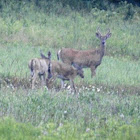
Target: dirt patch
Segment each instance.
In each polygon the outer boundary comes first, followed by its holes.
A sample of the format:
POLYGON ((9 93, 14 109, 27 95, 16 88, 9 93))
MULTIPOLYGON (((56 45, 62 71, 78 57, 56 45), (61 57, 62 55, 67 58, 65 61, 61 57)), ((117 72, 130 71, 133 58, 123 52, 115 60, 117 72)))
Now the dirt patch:
POLYGON ((30 79, 22 78, 18 78, 12 77, 8 78, 4 77, 6 78, 2 78, 1 83, 0 81, 0 85, 6 87, 6 86, 9 87, 16 89, 17 88, 27 88, 25 89, 30 88, 31 88, 30 79))
MULTIPOLYGON (((132 94, 139 95, 140 95, 140 86, 129 86, 119 85, 113 86, 102 84, 95 84, 95 83, 92 85, 86 84, 88 83, 81 82, 80 84, 76 84, 76 88, 78 92, 84 91, 88 91, 93 92, 91 91, 95 92, 94 91, 107 94, 119 94, 123 95, 128 94, 134 95, 132 94)), ((27 89, 31 89, 31 79, 23 78, 12 77, 6 78, 8 77, 3 77, 0 81, 0 87, 4 86, 5 87, 9 87, 13 89, 17 89, 22 88, 27 89)), ((55 91, 60 91, 60 85, 57 84, 53 86, 53 89, 55 89, 55 91)), ((36 88, 41 88, 41 85, 39 79, 36 83, 36 88)), ((66 89, 68 89, 69 91, 70 88, 69 84, 67 84, 66 89)))

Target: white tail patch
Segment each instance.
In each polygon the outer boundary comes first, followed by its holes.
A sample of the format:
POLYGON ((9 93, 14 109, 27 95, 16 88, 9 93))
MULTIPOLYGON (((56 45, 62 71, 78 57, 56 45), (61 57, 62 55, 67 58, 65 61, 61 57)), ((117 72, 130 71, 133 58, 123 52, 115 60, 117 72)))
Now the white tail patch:
POLYGON ((60 55, 61 51, 60 49, 57 53, 57 59, 60 60, 60 55))

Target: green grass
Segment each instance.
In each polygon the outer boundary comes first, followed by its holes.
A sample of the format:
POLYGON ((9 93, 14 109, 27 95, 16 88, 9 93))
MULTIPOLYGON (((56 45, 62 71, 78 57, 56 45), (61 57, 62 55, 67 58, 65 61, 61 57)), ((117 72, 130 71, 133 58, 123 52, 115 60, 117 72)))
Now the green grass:
MULTIPOLYGON (((93 78, 91 78, 91 73, 90 69, 84 69, 85 73, 85 77, 84 80, 83 80, 77 77, 75 82, 79 85, 81 81, 82 80, 82 84, 89 85, 96 85, 94 84, 100 85, 104 85, 112 87, 124 86, 125 87, 139 87, 140 75, 139 76, 140 70, 140 62, 138 61, 134 61, 128 58, 121 58, 109 56, 105 56, 103 59, 102 64, 97 68, 96 72, 96 76, 93 78)), ((58 49, 54 50, 52 48, 48 49, 49 46, 45 47, 46 46, 39 47, 25 46, 21 46, 17 45, 19 46, 9 46, 1 48, 1 53, 2 57, 1 58, 0 73, 1 75, 5 80, 6 76, 10 80, 17 78, 18 80, 19 81, 24 79, 24 80, 29 82, 30 75, 30 71, 28 67, 28 61, 32 58, 36 57, 40 57, 39 51, 42 50, 47 54, 48 50, 51 50, 53 59, 56 59, 56 53, 58 49), (4 55, 3 56, 2 54, 6 54, 4 55)))
POLYGON ((101 27, 101 32, 106 33, 107 28, 111 28, 112 36, 107 42, 107 54, 111 55, 115 55, 119 56, 126 55, 132 58, 138 59, 140 55, 139 43, 140 32, 139 27, 140 26, 139 19, 139 15, 137 15, 138 20, 130 21, 123 21, 120 15, 115 12, 114 13, 106 11, 101 11, 94 9, 89 13, 83 15, 80 12, 70 11, 66 8, 67 14, 57 16, 59 15, 52 13, 47 13, 31 9, 26 8, 21 10, 22 11, 18 14, 13 13, 15 12, 11 12, 11 15, 4 16, 5 11, 1 14, 0 21, 0 30, 1 28, 0 40, 1 44, 8 44, 6 43, 15 44, 23 44, 35 46, 45 46, 53 48, 72 47, 79 49, 95 48, 95 47, 99 46, 99 42, 95 35, 97 27, 101 27), (25 12, 27 9, 27 13, 25 12), (107 16, 110 15, 110 17, 107 16))
POLYGON ((138 140, 139 138, 139 134, 140 128, 126 124, 120 126, 120 124, 118 121, 109 119, 107 123, 105 123, 102 121, 96 126, 96 130, 91 130, 93 129, 88 128, 85 130, 84 130, 77 125, 72 123, 64 122, 63 124, 57 125, 53 123, 49 123, 45 124, 41 127, 34 127, 28 123, 22 124, 24 123, 19 123, 14 120, 10 118, 3 118, 5 119, 0 119, 0 139, 3 140, 10 140, 8 139, 15 140, 29 140, 33 139, 38 140, 38 139, 47 140, 55 140, 59 139, 66 140, 64 139, 71 140, 75 140, 79 139, 83 140, 86 139, 111 139, 118 140, 116 139, 122 140, 133 139, 138 140))
POLYGON ((19 123, 14 120, 10 118, 3 118, 5 119, 0 119, 0 139, 3 140, 10 140, 8 139, 15 140, 20 140, 18 139, 22 140, 26 139, 27 140, 36 139, 36 140, 40 137, 38 136, 41 135, 41 131, 37 128, 35 128, 30 124, 25 124, 19 123))
POLYGON ((17 121, 24 122, 30 122, 35 125, 39 125, 39 124, 44 122, 52 121, 56 123, 63 122, 65 119, 73 121, 80 122, 81 120, 85 122, 88 127, 90 125, 92 121, 99 121, 100 119, 105 117, 107 119, 111 117, 119 118, 122 113, 125 117, 123 118, 125 122, 129 122, 130 124, 129 119, 133 121, 133 118, 139 118, 140 97, 136 95, 121 95, 111 92, 113 93, 105 93, 93 91, 84 90, 83 89, 77 98, 76 95, 72 95, 71 93, 63 92, 48 92, 47 90, 43 89, 39 89, 34 91, 27 89, 11 90, 10 88, 6 90, 3 87, 0 92, 0 100, 1 112, 2 116, 9 116, 11 113, 15 117, 17 121), (3 95, 4 91, 6 91, 5 94, 4 93, 3 95), (87 120, 83 120, 87 118, 87 120))
MULTIPOLYGON (((1 58, 0 73, 2 78, 2 82, 7 76, 10 80, 15 78, 19 81, 28 81, 29 77, 28 61, 34 57, 39 57, 39 51, 42 50, 46 53, 50 50, 52 51, 53 59, 56 59, 56 53, 59 49, 64 47, 68 47, 85 50, 86 49, 97 48, 100 43, 95 35, 97 27, 100 27, 103 34, 105 34, 107 29, 110 28, 112 34, 111 38, 107 40, 106 55, 103 59, 102 65, 98 67, 96 77, 93 79, 90 78, 90 70, 85 70, 85 79, 82 83, 86 84, 93 84, 104 85, 112 87, 139 87, 139 83, 140 79, 139 72, 140 63, 139 58, 140 54, 139 39, 140 38, 139 29, 140 23, 138 22, 139 16, 138 14, 135 15, 133 20, 123 21, 123 17, 120 16, 117 12, 101 11, 97 9, 94 9, 89 13, 76 12, 66 8, 64 13, 62 13, 58 16, 55 12, 47 13, 47 14, 43 11, 39 10, 35 12, 34 5, 31 7, 26 3, 21 9, 21 13, 15 14, 15 11, 12 11, 10 15, 5 16, 6 11, 4 9, 2 14, 1 12, 0 23, 1 32, 0 37, 0 52, 1 58), (22 12, 22 19, 20 17, 22 12), (29 11, 29 7, 31 8, 29 11), (24 11, 28 11, 27 13, 24 11)), ((80 80, 77 80, 77 83, 81 83, 80 80)), ((17 5, 19 4, 15 5, 15 9, 19 6, 17 5)))
MULTIPOLYGON (((11 1, 8 6, 3 4, 0 14, 0 117, 0 139, 4 140, 35 139, 57 139, 67 140, 88 139, 101 139, 118 140, 139 139, 140 135, 140 95, 140 46, 139 48, 140 40, 140 22, 139 7, 133 7, 135 12, 133 18, 126 21, 124 20, 127 12, 127 4, 116 8, 114 12, 110 11, 99 10, 95 8, 89 12, 83 11, 78 12, 70 9, 69 7, 62 8, 62 5, 56 4, 52 5, 53 9, 38 9, 34 4, 24 3, 14 3, 11 1), (95 77, 91 79, 91 74, 90 69, 84 69, 85 77, 84 79, 76 78, 75 82, 79 95, 77 96, 70 93, 68 89, 67 90, 56 92, 53 88, 52 91, 48 91, 44 88, 37 88, 34 90, 30 90, 30 72, 28 67, 28 63, 31 58, 40 57, 39 51, 42 50, 45 54, 50 50, 52 53, 52 59, 56 59, 56 53, 59 49, 68 47, 83 50, 97 48, 100 43, 95 35, 97 27, 101 27, 101 31, 104 35, 109 27, 112 34, 111 38, 107 40, 106 53, 100 66, 97 68, 95 77)), ((58 87, 59 82, 57 81, 53 87, 58 87)))
POLYGON ((5 93, 5 89, 0 90, 0 104, 1 112, 0 110, 1 117, 9 116, 13 116, 16 120, 16 122, 10 119, 3 120, 5 121, 0 120, 0 138, 11 139, 31 139, 40 137, 54 139, 80 139, 78 138, 84 139, 88 138, 97 139, 129 139, 133 138, 138 139, 140 130, 139 125, 140 125, 139 114, 140 101, 139 96, 135 95, 120 95, 113 93, 109 94, 100 92, 90 91, 86 91, 81 92, 78 98, 74 95, 64 92, 59 92, 57 93, 53 92, 49 92, 45 90, 38 90, 34 91, 30 90, 16 90, 7 89, 5 93), (23 122, 22 123, 16 123, 18 122, 23 122), (13 135, 16 134, 16 137, 13 135))
MULTIPOLYGON (((110 57, 104 57, 102 64, 97 70, 97 74, 95 78, 95 82, 100 84, 113 85, 111 86, 122 85, 135 86, 139 86, 139 83, 140 79, 139 75, 140 69, 139 71, 140 64, 138 62, 134 62, 127 59, 123 59, 110 57)), ((91 80, 90 83, 91 85, 91 80)))

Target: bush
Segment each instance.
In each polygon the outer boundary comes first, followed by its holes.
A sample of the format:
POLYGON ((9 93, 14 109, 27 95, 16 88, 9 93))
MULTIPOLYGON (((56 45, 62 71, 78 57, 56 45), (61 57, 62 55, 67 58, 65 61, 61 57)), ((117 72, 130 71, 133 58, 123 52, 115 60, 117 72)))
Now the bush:
POLYGON ((3 140, 29 140, 33 139, 36 140, 40 139, 45 140, 51 139, 52 140, 59 140, 57 139, 66 140, 75 140, 82 139, 80 140, 91 139, 98 139, 121 140, 126 140, 131 139, 129 140, 135 139, 133 140, 138 140, 140 136, 140 127, 136 127, 131 125, 126 125, 128 124, 121 125, 118 121, 114 120, 111 120, 111 119, 106 122, 103 121, 96 125, 96 129, 89 128, 83 129, 83 126, 79 124, 75 124, 68 122, 61 123, 58 125, 57 125, 54 123, 48 123, 38 127, 37 128, 29 124, 25 123, 26 124, 16 122, 14 119, 6 118, 2 119, 0 119, 0 139, 3 140))
POLYGON ((25 140, 25 139, 27 140, 36 139, 34 140, 38 139, 38 138, 41 133, 41 132, 38 128, 34 128, 32 125, 28 124, 19 123, 17 122, 13 119, 7 118, 3 118, 5 119, 0 119, 0 139, 3 140, 25 140))

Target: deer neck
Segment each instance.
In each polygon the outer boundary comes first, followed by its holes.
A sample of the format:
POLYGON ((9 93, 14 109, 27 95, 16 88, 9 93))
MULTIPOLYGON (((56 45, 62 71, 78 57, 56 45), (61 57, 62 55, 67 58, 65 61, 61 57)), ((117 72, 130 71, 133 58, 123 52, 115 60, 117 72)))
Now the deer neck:
POLYGON ((105 52, 105 44, 101 44, 99 49, 100 59, 101 61, 103 57, 105 52))

